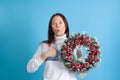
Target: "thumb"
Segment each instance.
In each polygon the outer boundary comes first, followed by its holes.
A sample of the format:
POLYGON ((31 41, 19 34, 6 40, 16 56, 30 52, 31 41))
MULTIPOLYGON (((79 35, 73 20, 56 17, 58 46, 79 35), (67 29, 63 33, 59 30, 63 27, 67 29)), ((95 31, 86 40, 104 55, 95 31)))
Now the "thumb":
POLYGON ((53 48, 53 43, 51 43, 50 46, 50 48, 53 48))

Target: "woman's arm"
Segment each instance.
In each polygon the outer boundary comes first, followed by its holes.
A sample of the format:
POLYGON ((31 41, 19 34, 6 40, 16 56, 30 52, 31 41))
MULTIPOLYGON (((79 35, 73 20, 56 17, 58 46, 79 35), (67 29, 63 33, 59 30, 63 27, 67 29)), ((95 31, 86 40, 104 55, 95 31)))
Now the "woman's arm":
POLYGON ((41 55, 45 53, 43 52, 44 50, 43 51, 44 46, 43 45, 45 44, 41 44, 36 51, 34 55, 29 61, 27 65, 27 72, 35 72, 44 61, 41 56, 43 56, 41 55))
POLYGON ((35 72, 46 59, 48 57, 55 57, 57 52, 56 51, 53 47, 53 44, 51 44, 50 48, 47 44, 45 45, 43 45, 43 44, 39 46, 35 54, 32 59, 31 58, 27 65, 27 71, 30 72, 35 72))
POLYGON ((84 78, 87 74, 87 72, 82 72, 77 75, 81 78, 84 78))

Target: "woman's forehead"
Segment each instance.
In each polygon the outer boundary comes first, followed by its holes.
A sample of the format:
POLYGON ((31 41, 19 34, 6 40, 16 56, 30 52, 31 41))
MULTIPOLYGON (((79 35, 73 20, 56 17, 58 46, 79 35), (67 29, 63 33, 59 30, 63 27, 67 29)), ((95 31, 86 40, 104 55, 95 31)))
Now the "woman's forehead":
POLYGON ((58 15, 57 15, 53 17, 52 21, 63 21, 62 17, 58 15))

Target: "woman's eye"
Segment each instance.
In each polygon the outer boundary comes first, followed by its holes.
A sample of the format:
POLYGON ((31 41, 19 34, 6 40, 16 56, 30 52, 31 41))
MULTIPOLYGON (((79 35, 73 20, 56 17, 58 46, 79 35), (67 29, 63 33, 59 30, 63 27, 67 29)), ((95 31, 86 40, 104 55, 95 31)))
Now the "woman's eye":
POLYGON ((60 22, 61 25, 63 22, 60 22))
POLYGON ((53 25, 57 24, 55 23, 55 22, 51 24, 53 25))

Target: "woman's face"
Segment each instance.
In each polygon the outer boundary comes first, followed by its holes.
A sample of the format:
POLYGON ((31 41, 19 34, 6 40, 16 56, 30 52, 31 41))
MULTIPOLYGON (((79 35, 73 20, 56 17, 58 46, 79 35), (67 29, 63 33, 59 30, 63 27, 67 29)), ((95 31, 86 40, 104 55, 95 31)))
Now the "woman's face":
POLYGON ((57 15, 58 16, 54 16, 52 20, 52 25, 51 23, 52 29, 53 31, 56 36, 61 36, 65 34, 66 27, 64 22, 62 18, 61 17, 57 15))

